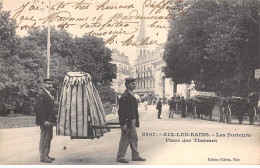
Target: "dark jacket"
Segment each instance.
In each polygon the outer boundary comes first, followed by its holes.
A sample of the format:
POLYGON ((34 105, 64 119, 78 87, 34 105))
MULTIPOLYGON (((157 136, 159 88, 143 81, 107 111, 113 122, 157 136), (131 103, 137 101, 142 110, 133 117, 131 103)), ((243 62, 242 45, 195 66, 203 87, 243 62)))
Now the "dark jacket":
POLYGON ((179 108, 182 110, 185 110, 186 106, 185 100, 183 99, 181 99, 179 104, 179 108))
POLYGON ((171 110, 175 109, 176 103, 174 99, 170 99, 169 102, 169 109, 171 110))
POLYGON ((157 110, 161 110, 162 108, 162 104, 159 100, 156 107, 157 110))
POLYGON ((57 122, 55 121, 54 108, 54 102, 53 100, 47 92, 43 89, 42 93, 39 94, 36 99, 35 111, 36 115, 36 124, 38 125, 42 124, 46 121, 53 123, 57 122))
POLYGON ((138 104, 136 99, 129 91, 125 90, 125 91, 120 98, 119 103, 119 108, 118 112, 120 125, 127 125, 129 127, 131 124, 131 120, 136 119, 136 127, 139 127, 139 119, 138 108, 138 104))

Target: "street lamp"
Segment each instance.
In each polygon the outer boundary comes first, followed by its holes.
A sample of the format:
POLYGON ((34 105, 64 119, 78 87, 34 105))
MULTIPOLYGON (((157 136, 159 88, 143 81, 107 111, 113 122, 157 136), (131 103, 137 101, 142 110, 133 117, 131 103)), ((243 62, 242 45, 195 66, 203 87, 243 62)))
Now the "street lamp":
MULTIPOLYGON (((50 74, 50 21, 48 18, 48 30, 47 45, 47 78, 49 78, 50 74)), ((48 17, 50 16, 51 10, 51 0, 49 0, 48 13, 48 17)))

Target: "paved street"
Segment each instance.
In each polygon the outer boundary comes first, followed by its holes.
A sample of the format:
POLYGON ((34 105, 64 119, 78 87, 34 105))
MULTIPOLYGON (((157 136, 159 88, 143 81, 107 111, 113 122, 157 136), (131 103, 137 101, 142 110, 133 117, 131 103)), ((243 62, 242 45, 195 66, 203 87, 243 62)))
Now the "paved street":
MULTIPOLYGON (((164 106, 161 120, 157 120, 157 113, 154 106, 150 106, 146 112, 141 106, 140 113, 140 128, 138 128, 139 143, 138 146, 141 155, 148 160, 144 162, 134 162, 130 161, 129 164, 260 164, 260 126, 254 125, 252 126, 247 123, 240 125, 235 123, 230 125, 214 121, 202 120, 187 118, 181 118, 177 115, 172 119, 168 119, 168 106, 164 106), (184 140, 191 142, 182 142, 184 140)), ((54 136, 52 143, 50 156, 57 158, 52 164, 57 164, 106 165, 123 164, 115 162, 120 134, 120 129, 112 129, 111 132, 100 138, 92 140, 84 139, 71 140, 70 137, 60 136, 54 136)), ((23 127, 25 128, 0 129, 0 164, 44 164, 39 161, 39 156, 38 147, 40 131, 39 127, 23 127)), ((127 152, 126 158, 131 159, 130 146, 127 152)), ((117 114, 112 114, 107 118, 110 120, 117 117, 117 114)))

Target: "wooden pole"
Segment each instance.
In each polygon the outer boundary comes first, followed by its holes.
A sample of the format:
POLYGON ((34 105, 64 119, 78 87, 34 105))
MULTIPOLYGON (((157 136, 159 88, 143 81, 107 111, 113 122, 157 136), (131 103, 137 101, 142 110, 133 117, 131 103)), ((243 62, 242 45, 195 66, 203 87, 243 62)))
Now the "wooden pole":
MULTIPOLYGON (((50 76, 50 22, 48 19, 48 30, 47 45, 47 78, 51 77, 50 76)), ((49 0, 48 12, 48 16, 50 16, 51 8, 51 0, 49 0)))

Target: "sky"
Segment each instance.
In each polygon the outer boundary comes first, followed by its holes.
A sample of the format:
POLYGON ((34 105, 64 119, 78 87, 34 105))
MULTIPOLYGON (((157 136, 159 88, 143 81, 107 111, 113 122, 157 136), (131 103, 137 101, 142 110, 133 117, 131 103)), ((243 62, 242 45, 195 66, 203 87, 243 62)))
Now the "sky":
MULTIPOLYGON (((52 9, 49 15, 56 16, 50 24, 56 27, 68 21, 68 24, 74 24, 66 27, 67 31, 75 36, 81 36, 92 31, 96 33, 113 32, 125 32, 129 34, 118 34, 116 38, 112 44, 107 44, 105 45, 111 49, 116 47, 120 52, 124 52, 129 58, 131 65, 136 58, 135 51, 136 47, 130 46, 122 45, 124 41, 128 39, 134 34, 133 41, 134 43, 139 33, 140 19, 136 19, 134 18, 126 20, 122 20, 123 24, 115 24, 120 22, 120 19, 109 22, 111 26, 106 26, 100 31, 101 27, 86 27, 87 24, 93 23, 100 18, 99 23, 104 24, 108 22, 110 18, 118 14, 125 16, 129 16, 142 15, 142 8, 144 5, 144 16, 167 16, 167 9, 159 10, 159 7, 167 1, 163 0, 158 1, 150 0, 50 0, 52 9), (87 20, 74 21, 62 20, 62 17, 81 19, 83 18, 87 20), (124 8, 120 8, 121 4, 124 8), (58 8, 59 4, 61 8, 58 8)), ((16 32, 18 36, 23 36, 27 34, 26 25, 31 26, 47 26, 49 21, 46 21, 48 14, 49 4, 48 0, 3 0, 3 9, 7 11, 11 11, 11 17, 15 19, 19 25, 16 32)), ((149 41, 156 41, 160 44, 166 42, 167 36, 168 28, 159 28, 163 26, 169 28, 169 22, 165 19, 156 20, 152 19, 145 20, 146 28, 146 36, 150 37, 149 41), (158 21, 153 28, 151 28, 151 24, 158 21)), ((108 39, 113 35, 105 35, 100 37, 106 40, 108 39)), ((155 49, 156 45, 149 45, 149 49, 151 50, 155 49)))

